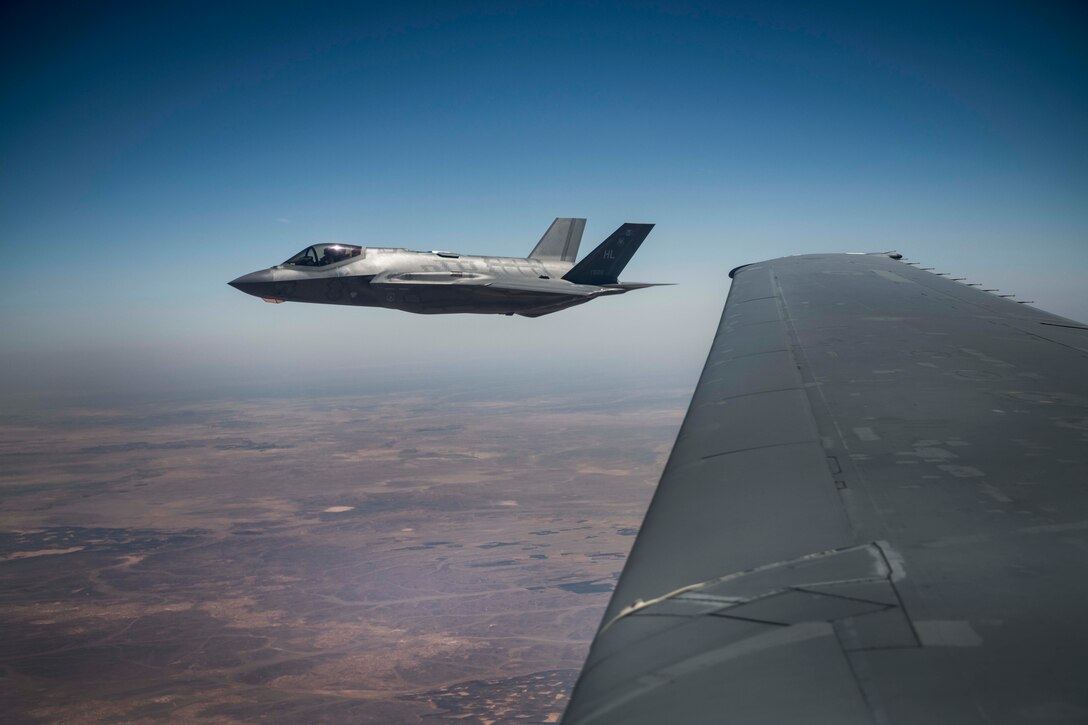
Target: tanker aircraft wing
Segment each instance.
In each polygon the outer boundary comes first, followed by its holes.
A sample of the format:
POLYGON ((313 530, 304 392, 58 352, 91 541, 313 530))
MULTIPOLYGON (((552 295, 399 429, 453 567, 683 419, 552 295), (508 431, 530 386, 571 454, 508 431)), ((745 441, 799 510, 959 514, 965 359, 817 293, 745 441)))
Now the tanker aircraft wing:
POLYGON ((1088 723, 1088 327, 906 265, 885 255, 814 255, 778 259, 738 268, 706 364, 653 500, 592 646, 563 721, 568 725, 664 723, 1088 723))

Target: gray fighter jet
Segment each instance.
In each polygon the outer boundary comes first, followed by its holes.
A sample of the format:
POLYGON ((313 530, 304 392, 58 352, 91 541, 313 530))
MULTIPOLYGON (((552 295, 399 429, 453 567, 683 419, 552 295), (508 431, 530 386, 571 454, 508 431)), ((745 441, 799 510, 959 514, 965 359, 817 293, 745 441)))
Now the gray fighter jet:
POLYGON ((278 266, 241 276, 228 284, 239 290, 275 303, 288 301, 392 308, 422 314, 456 313, 515 314, 534 318, 587 302, 595 298, 658 285, 654 283, 620 283, 618 277, 654 225, 625 223, 580 262, 574 265, 586 219, 557 218, 527 258, 472 256, 443 251, 422 252, 390 248, 371 248, 342 244, 319 244, 308 247, 278 266))

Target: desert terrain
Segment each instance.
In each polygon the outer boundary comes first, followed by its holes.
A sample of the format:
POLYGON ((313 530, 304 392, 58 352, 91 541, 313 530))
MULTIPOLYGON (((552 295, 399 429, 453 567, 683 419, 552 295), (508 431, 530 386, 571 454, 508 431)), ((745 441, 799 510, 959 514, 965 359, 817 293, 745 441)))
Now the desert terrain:
POLYGON ((152 722, 557 723, 670 449, 691 390, 634 388, 545 394, 436 388, 425 390, 228 396, 118 403, 73 402, 14 406, 0 418, 0 598, 0 707, 7 722, 152 722))

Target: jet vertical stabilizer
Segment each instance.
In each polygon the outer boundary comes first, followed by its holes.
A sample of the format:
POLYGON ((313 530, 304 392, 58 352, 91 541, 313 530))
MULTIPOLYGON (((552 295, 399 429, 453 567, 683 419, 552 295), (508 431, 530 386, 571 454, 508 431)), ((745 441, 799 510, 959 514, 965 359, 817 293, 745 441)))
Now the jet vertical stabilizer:
POLYGON ((598 285, 615 285, 618 281, 618 277, 654 226, 653 224, 625 223, 565 275, 563 279, 577 284, 598 285))
POLYGON ((583 218, 556 218, 528 257, 546 262, 559 261, 573 263, 576 259, 585 225, 587 220, 583 218))

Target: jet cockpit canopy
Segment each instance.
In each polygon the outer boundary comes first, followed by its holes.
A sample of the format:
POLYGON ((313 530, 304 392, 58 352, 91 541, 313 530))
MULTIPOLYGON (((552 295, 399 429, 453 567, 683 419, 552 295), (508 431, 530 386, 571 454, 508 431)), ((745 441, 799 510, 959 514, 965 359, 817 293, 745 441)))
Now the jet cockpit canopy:
POLYGON ((309 246, 283 263, 284 265, 299 266, 309 266, 318 267, 336 263, 350 258, 359 257, 363 254, 363 248, 359 246, 332 243, 309 246))

